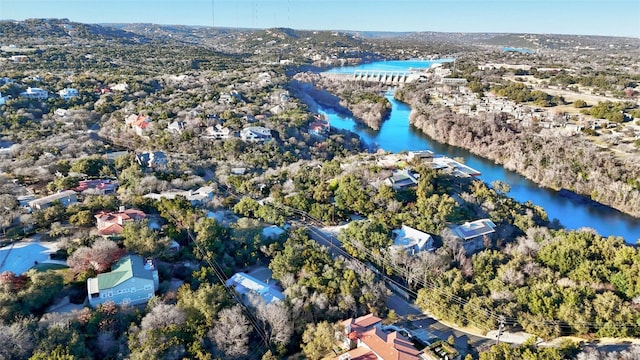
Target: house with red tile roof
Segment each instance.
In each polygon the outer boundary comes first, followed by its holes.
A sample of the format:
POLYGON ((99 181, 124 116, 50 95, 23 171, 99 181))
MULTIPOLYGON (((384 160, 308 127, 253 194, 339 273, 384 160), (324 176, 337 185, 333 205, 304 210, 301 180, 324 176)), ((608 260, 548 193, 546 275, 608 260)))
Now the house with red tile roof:
POLYGON ((369 314, 355 319, 351 319, 341 322, 345 329, 344 337, 346 346, 351 350, 336 357, 335 360, 371 360, 375 359, 390 360, 408 360, 421 359, 420 355, 421 351, 417 350, 411 341, 396 331, 385 332, 382 327, 382 320, 372 314, 369 314))
POLYGON ((329 133, 330 131, 330 127, 329 122, 320 120, 321 121, 315 121, 310 123, 309 126, 309 134, 318 137, 322 138, 326 137, 329 133))
POLYGON ((88 194, 103 195, 115 193, 118 187, 118 183, 116 180, 106 179, 95 179, 91 180, 85 180, 79 181, 78 187, 71 189, 84 194, 88 194))
POLYGON ((100 234, 107 236, 119 234, 123 231, 125 223, 133 221, 141 221, 146 218, 146 214, 140 210, 130 209, 122 209, 117 212, 102 211, 95 215, 97 223, 96 226, 100 234))
POLYGON ((128 116, 125 120, 125 124, 129 125, 135 131, 138 136, 143 136, 153 129, 153 125, 152 120, 148 115, 134 115, 136 114, 128 116))

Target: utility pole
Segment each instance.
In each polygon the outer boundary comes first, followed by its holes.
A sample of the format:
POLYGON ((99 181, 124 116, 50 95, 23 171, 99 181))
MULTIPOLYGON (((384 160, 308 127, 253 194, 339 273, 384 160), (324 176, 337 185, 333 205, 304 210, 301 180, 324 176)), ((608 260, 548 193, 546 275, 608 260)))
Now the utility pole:
POLYGON ((504 330, 505 324, 505 320, 504 316, 500 316, 499 323, 498 333, 497 335, 496 344, 497 346, 500 342, 500 338, 504 330))

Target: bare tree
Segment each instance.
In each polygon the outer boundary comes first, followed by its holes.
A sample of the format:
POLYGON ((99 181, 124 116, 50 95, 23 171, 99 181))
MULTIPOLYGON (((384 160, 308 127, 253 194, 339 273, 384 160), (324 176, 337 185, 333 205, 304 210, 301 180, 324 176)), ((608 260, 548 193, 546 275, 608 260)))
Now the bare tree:
POLYGON ((249 335, 251 331, 249 321, 243 313, 240 305, 236 305, 231 308, 221 310, 219 314, 219 320, 209 332, 208 336, 218 349, 222 352, 229 358, 237 358, 246 357, 249 353, 249 335))
POLYGON ((178 326, 184 325, 186 321, 186 312, 180 308, 174 305, 164 304, 162 303, 157 305, 142 319, 140 327, 143 331, 147 330, 160 329, 168 327, 173 325, 178 326))
POLYGON ((0 325, 0 342, 3 346, 0 346, 0 360, 9 359, 27 359, 31 354, 35 346, 36 342, 33 336, 33 330, 29 328, 29 320, 25 319, 14 323, 10 325, 0 325))
POLYGON ((7 194, 0 194, 0 226, 3 235, 6 235, 6 227, 10 226, 13 222, 16 216, 19 216, 19 212, 17 211, 17 207, 18 203, 15 197, 11 195, 7 194))
POLYGON ((96 240, 92 247, 80 247, 71 255, 67 261, 68 265, 78 272, 85 271, 89 269, 92 269, 99 273, 105 271, 115 262, 124 255, 125 251, 124 249, 120 249, 116 243, 110 240, 101 238, 101 239, 96 240))
POLYGON ((257 315, 259 319, 265 323, 265 329, 271 342, 278 344, 287 345, 289 342, 293 333, 293 323, 291 317, 291 311, 284 302, 274 302, 276 303, 267 304, 263 303, 257 306, 257 315))

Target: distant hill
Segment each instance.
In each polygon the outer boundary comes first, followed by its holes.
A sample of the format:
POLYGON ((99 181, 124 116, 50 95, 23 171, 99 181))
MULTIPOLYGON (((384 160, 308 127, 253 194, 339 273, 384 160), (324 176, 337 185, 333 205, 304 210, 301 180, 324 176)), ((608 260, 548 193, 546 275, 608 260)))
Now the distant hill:
POLYGON ((86 24, 69 21, 68 19, 29 19, 22 21, 4 20, 0 22, 0 31, 4 45, 18 45, 51 44, 81 43, 97 41, 114 41, 131 44, 148 42, 148 39, 135 33, 126 31, 112 27, 92 24, 86 24))
POLYGON ((288 53, 287 46, 318 46, 335 49, 353 47, 365 52, 375 40, 404 41, 415 43, 430 44, 434 47, 442 49, 444 45, 512 47, 532 49, 568 50, 583 49, 628 51, 640 49, 640 39, 619 37, 572 35, 534 34, 466 33, 424 32, 331 31, 298 30, 287 28, 257 29, 229 28, 216 28, 201 26, 163 25, 144 23, 122 24, 86 24, 69 21, 68 19, 30 19, 22 21, 5 20, 0 22, 0 45, 17 45, 87 44, 98 41, 117 42, 123 44, 146 44, 154 41, 165 44, 188 44, 233 54, 243 54, 252 53, 266 44, 274 44, 282 54, 288 53))
POLYGON ((539 49, 567 50, 574 49, 592 49, 596 50, 611 49, 625 50, 626 49, 636 49, 640 48, 640 39, 635 38, 604 36, 572 35, 540 34, 510 34, 488 33, 450 33, 428 32, 418 32, 406 35, 405 38, 416 40, 429 41, 440 41, 457 43, 469 45, 490 45, 503 47, 514 47, 525 48, 534 50, 539 49))

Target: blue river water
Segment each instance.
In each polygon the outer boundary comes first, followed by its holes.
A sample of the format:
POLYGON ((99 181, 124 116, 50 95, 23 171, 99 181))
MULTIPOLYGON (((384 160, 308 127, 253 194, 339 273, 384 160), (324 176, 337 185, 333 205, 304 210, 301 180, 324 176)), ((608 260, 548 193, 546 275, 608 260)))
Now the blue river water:
MULTIPOLYGON (((509 171, 489 160, 472 154, 467 150, 437 142, 427 136, 418 129, 409 124, 410 106, 393 99, 393 92, 389 91, 386 95, 392 105, 391 115, 382 125, 380 130, 376 131, 356 123, 352 118, 346 118, 327 108, 322 108, 321 112, 329 119, 332 127, 357 133, 369 146, 372 150, 381 149, 395 153, 405 151, 430 149, 438 154, 464 158, 466 164, 482 173, 480 178, 487 183, 499 180, 507 183, 512 187, 508 195, 521 202, 530 201, 534 204, 543 207, 550 219, 558 219, 565 228, 576 229, 587 227, 593 228, 600 234, 606 236, 622 236, 626 242, 635 244, 640 237, 640 219, 629 216, 611 208, 562 196, 554 190, 543 188, 514 172, 509 171)), ((424 61, 385 61, 354 67, 343 67, 330 70, 335 73, 348 73, 357 70, 372 70, 403 71, 409 68, 427 68, 434 62, 424 61)))

